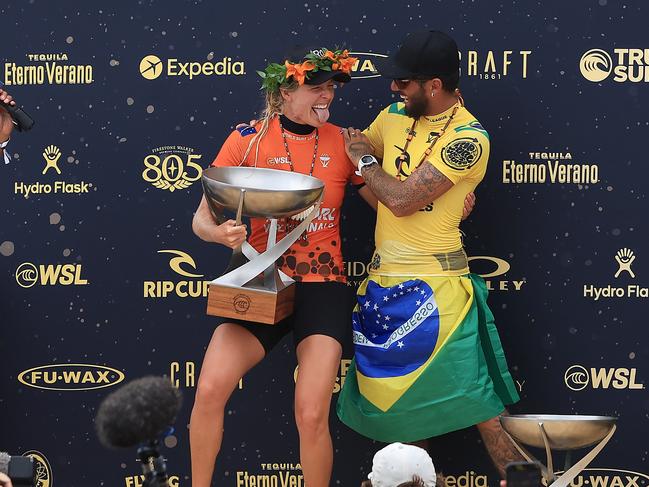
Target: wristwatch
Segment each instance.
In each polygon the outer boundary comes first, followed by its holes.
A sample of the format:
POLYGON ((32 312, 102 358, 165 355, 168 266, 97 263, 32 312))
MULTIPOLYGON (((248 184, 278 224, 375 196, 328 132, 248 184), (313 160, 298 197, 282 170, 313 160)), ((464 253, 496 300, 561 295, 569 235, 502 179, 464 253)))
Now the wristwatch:
POLYGON ((378 163, 378 161, 374 156, 370 154, 367 154, 362 156, 359 160, 358 164, 357 169, 355 172, 356 175, 361 176, 362 176, 361 172, 361 168, 373 165, 378 163))

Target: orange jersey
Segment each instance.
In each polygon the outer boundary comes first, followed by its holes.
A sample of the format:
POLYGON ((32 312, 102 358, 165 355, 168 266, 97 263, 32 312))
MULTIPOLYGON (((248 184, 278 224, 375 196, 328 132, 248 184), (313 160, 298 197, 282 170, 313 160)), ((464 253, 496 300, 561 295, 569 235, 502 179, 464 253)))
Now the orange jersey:
MULTIPOLYGON (((340 216, 346 183, 361 184, 363 179, 354 174, 355 169, 345 152, 343 137, 339 127, 327 123, 318 129, 318 146, 312 175, 325 184, 324 197, 318 213, 305 232, 277 262, 282 271, 297 281, 310 282, 338 281, 346 282, 341 251, 340 216)), ((232 131, 211 166, 246 166, 287 171, 291 169, 281 133, 279 121, 276 116, 270 123, 268 131, 260 141, 256 164, 255 160, 256 142, 252 147, 245 161, 241 162, 251 140, 256 132, 250 129, 232 131)), ((291 157, 295 171, 304 174, 310 174, 315 144, 315 132, 304 136, 285 131, 291 157)), ((268 219, 251 218, 251 232, 248 241, 259 252, 266 250, 268 234, 268 219)), ((287 223, 294 226, 299 222, 283 219, 278 221, 278 241, 287 233, 287 223)), ((260 130, 261 123, 254 128, 260 130)))

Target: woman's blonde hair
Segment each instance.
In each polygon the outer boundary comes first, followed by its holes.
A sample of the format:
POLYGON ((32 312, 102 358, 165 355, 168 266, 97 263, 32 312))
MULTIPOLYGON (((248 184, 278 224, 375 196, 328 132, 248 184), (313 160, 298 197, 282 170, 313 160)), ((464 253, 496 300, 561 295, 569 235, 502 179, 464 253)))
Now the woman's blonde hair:
POLYGON ((282 84, 278 89, 271 91, 266 91, 265 96, 265 104, 260 121, 261 123, 261 128, 250 141, 240 165, 246 160, 252 149, 255 144, 255 168, 258 161, 259 145, 263 137, 267 134, 270 123, 273 118, 283 113, 283 109, 284 99, 281 90, 292 92, 298 89, 299 85, 297 81, 291 80, 282 84))

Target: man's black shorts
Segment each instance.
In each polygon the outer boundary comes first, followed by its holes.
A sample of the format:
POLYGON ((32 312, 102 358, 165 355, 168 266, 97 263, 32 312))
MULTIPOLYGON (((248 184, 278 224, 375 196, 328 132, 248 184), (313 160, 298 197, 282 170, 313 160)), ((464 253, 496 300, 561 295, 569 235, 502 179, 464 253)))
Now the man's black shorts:
POLYGON ((229 318, 220 318, 221 323, 235 323, 249 330, 259 341, 267 354, 286 334, 292 331, 295 347, 306 337, 317 334, 329 336, 337 340, 343 346, 351 341, 351 315, 355 301, 355 293, 353 288, 339 282, 296 282, 294 313, 274 325, 264 324, 229 318))

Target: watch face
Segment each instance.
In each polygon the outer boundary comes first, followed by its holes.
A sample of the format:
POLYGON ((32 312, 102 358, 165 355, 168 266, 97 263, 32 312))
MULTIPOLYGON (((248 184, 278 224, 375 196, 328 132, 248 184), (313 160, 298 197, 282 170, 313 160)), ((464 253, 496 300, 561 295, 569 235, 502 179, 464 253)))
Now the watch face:
POLYGON ((364 163, 369 164, 367 163, 372 163, 376 160, 375 159, 372 155, 363 155, 360 160, 364 163))

